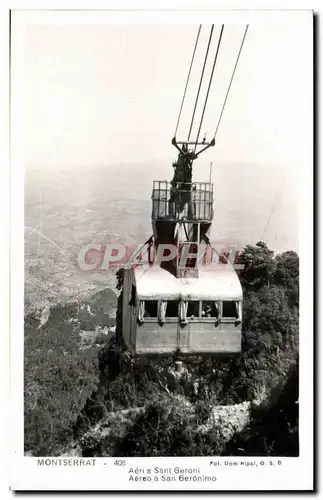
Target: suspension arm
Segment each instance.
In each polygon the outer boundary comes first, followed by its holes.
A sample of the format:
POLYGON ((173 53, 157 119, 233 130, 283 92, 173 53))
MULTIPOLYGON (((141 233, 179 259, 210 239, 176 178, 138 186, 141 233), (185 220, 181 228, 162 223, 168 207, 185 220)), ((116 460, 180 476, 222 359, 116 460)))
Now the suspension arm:
POLYGON ((214 146, 215 144, 215 139, 213 138, 211 142, 208 144, 202 149, 198 152, 195 153, 196 157, 206 150, 210 147, 214 146))

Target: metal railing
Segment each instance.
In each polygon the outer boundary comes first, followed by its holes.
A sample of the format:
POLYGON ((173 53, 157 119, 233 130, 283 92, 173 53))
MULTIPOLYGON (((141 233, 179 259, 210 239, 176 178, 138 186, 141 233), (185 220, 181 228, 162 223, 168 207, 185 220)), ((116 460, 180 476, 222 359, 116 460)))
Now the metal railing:
POLYGON ((184 219, 188 221, 212 221, 213 217, 213 184, 206 182, 182 183, 178 183, 174 185, 167 181, 154 181, 152 195, 152 219, 158 219, 177 220, 184 219))

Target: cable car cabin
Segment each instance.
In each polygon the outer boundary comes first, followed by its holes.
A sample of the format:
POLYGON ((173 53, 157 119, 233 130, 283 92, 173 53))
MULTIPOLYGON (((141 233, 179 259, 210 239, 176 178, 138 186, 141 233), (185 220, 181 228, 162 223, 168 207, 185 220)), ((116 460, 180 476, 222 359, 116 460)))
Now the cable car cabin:
POLYGON ((196 354, 237 353, 241 351, 242 297, 242 288, 236 272, 230 264, 218 264, 200 269, 198 278, 178 278, 166 270, 154 265, 147 270, 140 266, 125 270, 124 281, 123 310, 123 335, 125 343, 132 352, 138 354, 164 354, 169 353, 196 354))

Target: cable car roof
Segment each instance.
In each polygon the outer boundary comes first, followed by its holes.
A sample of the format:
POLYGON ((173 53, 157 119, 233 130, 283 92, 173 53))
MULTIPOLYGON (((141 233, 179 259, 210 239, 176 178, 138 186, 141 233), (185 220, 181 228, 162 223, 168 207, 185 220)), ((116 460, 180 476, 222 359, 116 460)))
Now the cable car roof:
POLYGON ((166 270, 154 265, 147 270, 140 266, 134 268, 137 295, 140 300, 242 300, 242 288, 236 272, 230 264, 216 264, 212 266, 206 266, 199 270, 199 277, 195 278, 177 278, 166 270))

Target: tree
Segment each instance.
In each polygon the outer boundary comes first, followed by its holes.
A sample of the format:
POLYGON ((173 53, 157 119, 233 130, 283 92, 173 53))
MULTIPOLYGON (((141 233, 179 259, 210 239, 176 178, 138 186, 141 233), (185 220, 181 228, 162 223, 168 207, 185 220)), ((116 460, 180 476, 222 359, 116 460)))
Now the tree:
POLYGON ((275 282, 284 288, 291 306, 299 306, 299 258, 296 252, 292 251, 287 251, 283 253, 278 255, 277 255, 275 259, 276 263, 275 282))
POLYGON ((244 268, 240 273, 240 278, 244 289, 250 289, 257 290, 263 286, 268 285, 274 281, 276 267, 276 263, 274 259, 274 252, 269 249, 265 243, 260 241, 255 246, 247 245, 244 250, 239 256, 239 264, 244 264, 244 268))

